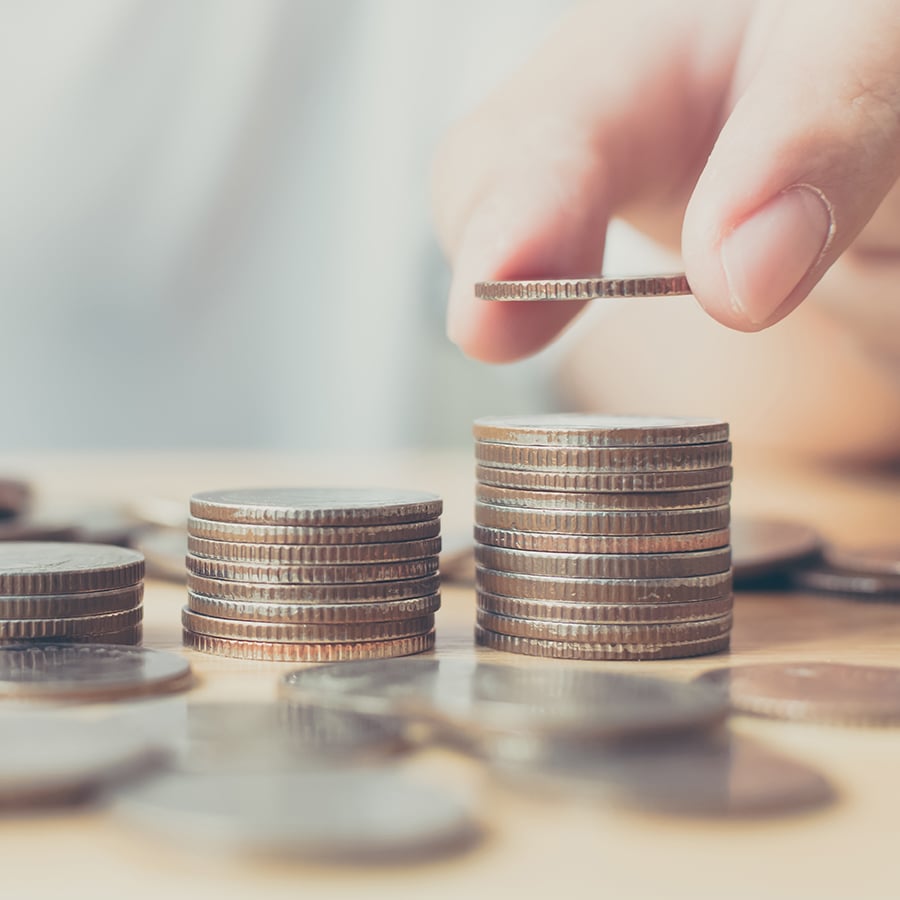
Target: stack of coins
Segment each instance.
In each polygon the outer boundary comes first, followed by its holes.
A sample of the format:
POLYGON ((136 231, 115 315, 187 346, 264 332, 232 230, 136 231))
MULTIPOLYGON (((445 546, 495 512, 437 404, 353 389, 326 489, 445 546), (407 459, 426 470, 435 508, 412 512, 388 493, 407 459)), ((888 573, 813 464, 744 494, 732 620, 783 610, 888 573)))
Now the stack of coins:
POLYGON ((438 565, 441 501, 436 495, 404 489, 251 489, 200 493, 192 496, 187 559, 189 602, 183 611, 184 643, 200 651, 247 659, 324 662, 403 656, 431 649, 434 643, 434 614, 440 604, 438 565))
POLYGON ((141 642, 144 562, 142 555, 132 550, 98 544, 20 542, 0 542, 0 641, 6 644, 37 641, 120 644, 137 644, 141 642))
POLYGON ((529 418, 486 418, 475 421, 478 486, 475 519, 478 606, 476 640, 489 647, 532 655, 582 659, 653 659, 708 654, 729 647, 732 607, 729 535, 731 455, 727 423, 714 420, 611 417, 588 415, 548 415, 529 418))

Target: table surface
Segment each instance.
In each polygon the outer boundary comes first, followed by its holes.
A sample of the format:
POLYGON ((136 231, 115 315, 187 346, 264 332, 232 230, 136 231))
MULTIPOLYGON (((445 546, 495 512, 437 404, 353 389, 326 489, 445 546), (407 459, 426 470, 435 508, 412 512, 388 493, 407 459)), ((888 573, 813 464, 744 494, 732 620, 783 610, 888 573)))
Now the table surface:
MULTIPOLYGON (((9 896, 187 896, 348 897, 540 896, 565 890, 575 895, 641 897, 898 897, 895 854, 900 773, 900 729, 839 728, 735 717, 732 728, 818 769, 836 787, 837 802, 808 813, 746 819, 690 818, 618 809, 594 800, 545 796, 497 784, 480 764, 442 751, 426 751, 409 760, 410 769, 465 786, 479 798, 485 839, 461 855, 403 867, 395 865, 339 867, 205 854, 127 827, 101 808, 0 818, 1 875, 9 896)), ((159 498, 185 502, 192 491, 251 485, 300 484, 394 484, 439 491, 445 499, 444 534, 465 536, 471 523, 472 463, 468 454, 306 457, 192 454, 0 456, 0 472, 21 475, 35 482, 45 503, 96 506, 159 498)), ((893 665, 900 659, 900 606, 825 598, 808 594, 738 593, 732 652, 698 659, 636 663, 583 663, 611 669, 685 679, 722 665, 769 661, 825 661, 893 665)), ((826 537, 848 543, 900 543, 900 478, 899 474, 841 473, 787 467, 737 450, 733 510, 800 519, 820 528, 826 537)), ((229 660, 186 651, 180 647, 179 611, 185 600, 182 586, 148 580, 145 598, 145 645, 187 654, 198 676, 191 697, 208 702, 272 699, 279 676, 292 665, 229 660)), ((437 620, 438 654, 509 660, 510 656, 472 647, 474 596, 470 588, 446 586, 437 620)))

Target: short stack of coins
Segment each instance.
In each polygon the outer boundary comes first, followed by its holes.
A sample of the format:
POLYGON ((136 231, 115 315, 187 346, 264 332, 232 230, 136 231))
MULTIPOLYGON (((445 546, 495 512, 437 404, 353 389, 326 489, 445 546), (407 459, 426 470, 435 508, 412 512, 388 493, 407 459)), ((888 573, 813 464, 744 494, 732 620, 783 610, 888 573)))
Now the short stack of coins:
POLYGON ((191 497, 187 561, 189 601, 182 614, 185 644, 200 651, 244 659, 301 662, 326 662, 405 656, 431 649, 434 644, 434 615, 440 604, 438 562, 442 500, 434 494, 408 490, 366 489, 285 488, 232 490, 198 493, 191 497))
POLYGON ((141 643, 142 631, 144 559, 140 553, 119 547, 85 543, 1 542, 0 547, 0 641, 4 644, 37 642, 94 643, 135 645, 141 643))
POLYGON ((500 417, 475 420, 477 487, 475 521, 478 608, 475 640, 491 648, 532 655, 576 659, 662 659, 714 653, 729 647, 733 602, 729 538, 731 457, 727 423, 718 420, 621 417, 563 414, 528 417, 500 417))

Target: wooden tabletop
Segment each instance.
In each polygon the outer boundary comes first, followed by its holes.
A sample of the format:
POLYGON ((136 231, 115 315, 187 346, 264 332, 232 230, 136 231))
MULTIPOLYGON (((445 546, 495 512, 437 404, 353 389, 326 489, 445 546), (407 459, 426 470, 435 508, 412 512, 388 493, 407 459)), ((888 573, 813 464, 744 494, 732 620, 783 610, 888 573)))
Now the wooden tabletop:
MULTIPOLYGON (((834 803, 802 814, 736 819, 686 817, 624 810, 590 798, 556 796, 499 783, 481 764, 443 751, 427 750, 407 762, 412 771, 462 786, 477 795, 486 836, 478 845, 456 856, 409 866, 338 867, 213 855, 128 827, 101 808, 0 818, 0 876, 7 897, 417 897, 511 897, 578 896, 732 898, 896 898, 900 893, 896 845, 900 796, 900 730, 814 726, 736 717, 732 728, 821 771, 838 794, 834 803)), ((180 454, 0 457, 0 472, 23 475, 37 484, 48 507, 97 506, 160 498, 184 502, 196 490, 270 484, 392 484, 439 491, 445 498, 444 535, 466 534, 471 525, 472 461, 468 454, 312 457, 180 454)), ((792 594, 740 593, 737 598, 732 652, 698 659, 641 663, 584 663, 604 668, 684 679, 711 668, 748 662, 821 660, 890 665, 900 664, 900 606, 792 594)), ((900 542, 900 475, 811 471, 742 453, 737 449, 734 511, 797 518, 819 527, 827 537, 846 542, 900 542)), ((273 698, 279 676, 293 666, 235 661, 182 650, 179 613, 185 599, 183 587, 151 580, 145 595, 145 645, 187 654, 199 678, 190 698, 209 702, 273 698)), ((439 655, 473 655, 474 596, 471 588, 447 586, 437 621, 439 655)), ((511 661, 507 655, 478 650, 479 658, 511 661)))

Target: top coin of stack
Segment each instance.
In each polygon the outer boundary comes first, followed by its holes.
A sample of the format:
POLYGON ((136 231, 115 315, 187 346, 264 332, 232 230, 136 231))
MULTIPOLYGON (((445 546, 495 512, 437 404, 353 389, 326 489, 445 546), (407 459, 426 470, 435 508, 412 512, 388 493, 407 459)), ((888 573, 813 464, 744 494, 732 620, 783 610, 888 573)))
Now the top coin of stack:
POLYGON ((402 656, 430 649, 434 642, 434 614, 440 604, 438 565, 442 500, 433 494, 407 490, 290 488, 219 491, 195 494, 191 500, 187 561, 189 601, 183 612, 184 643, 199 650, 240 658, 291 661, 332 661, 402 656))
POLYGON ((542 656, 594 659, 645 659, 700 655, 729 647, 732 607, 729 536, 731 455, 727 423, 715 420, 560 414, 526 418, 506 417, 476 419, 477 495, 475 518, 478 608, 476 640, 492 648, 542 656))

